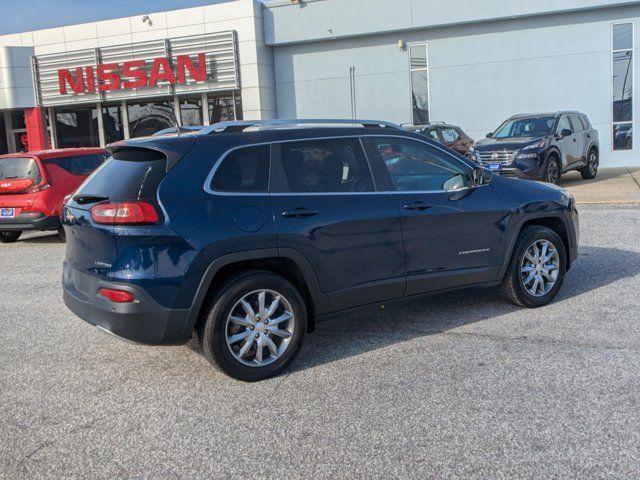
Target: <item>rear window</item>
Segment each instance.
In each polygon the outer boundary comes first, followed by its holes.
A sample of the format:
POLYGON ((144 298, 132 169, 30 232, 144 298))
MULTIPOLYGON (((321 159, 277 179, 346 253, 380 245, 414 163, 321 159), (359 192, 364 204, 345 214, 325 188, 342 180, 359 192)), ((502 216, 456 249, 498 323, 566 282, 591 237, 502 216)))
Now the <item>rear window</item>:
POLYGON ((34 158, 24 157, 19 158, 10 158, 0 159, 0 180, 9 180, 16 179, 27 180, 29 179, 34 181, 34 185, 40 183, 41 179, 41 174, 37 163, 34 158))
POLYGON ((79 155, 49 159, 44 161, 45 166, 51 165, 55 165, 74 175, 82 176, 91 174, 94 171, 109 157, 105 154, 90 154, 88 155, 79 155))
POLYGON ((139 200, 155 200, 159 184, 166 174, 167 161, 165 156, 156 152, 142 150, 138 152, 133 151, 119 152, 110 158, 83 183, 74 196, 74 200, 83 195, 103 197, 112 201, 139 200))

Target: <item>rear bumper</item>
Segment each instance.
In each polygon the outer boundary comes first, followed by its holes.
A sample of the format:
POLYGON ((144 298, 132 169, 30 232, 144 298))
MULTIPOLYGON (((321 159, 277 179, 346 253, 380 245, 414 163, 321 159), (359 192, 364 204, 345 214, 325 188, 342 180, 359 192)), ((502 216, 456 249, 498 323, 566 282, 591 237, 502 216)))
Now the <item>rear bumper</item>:
POLYGON ((178 345, 186 343, 191 337, 190 310, 169 309, 158 304, 142 288, 130 284, 104 281, 98 278, 78 271, 65 262, 63 273, 64 302, 73 313, 90 324, 124 339, 138 343, 150 345, 178 345), (121 289, 131 292, 136 299, 133 303, 121 304, 113 303, 98 295, 99 289, 104 287, 121 289))
POLYGON ((0 231, 35 231, 57 230, 61 225, 59 216, 48 217, 43 214, 25 214, 23 213, 12 219, 0 219, 0 231))

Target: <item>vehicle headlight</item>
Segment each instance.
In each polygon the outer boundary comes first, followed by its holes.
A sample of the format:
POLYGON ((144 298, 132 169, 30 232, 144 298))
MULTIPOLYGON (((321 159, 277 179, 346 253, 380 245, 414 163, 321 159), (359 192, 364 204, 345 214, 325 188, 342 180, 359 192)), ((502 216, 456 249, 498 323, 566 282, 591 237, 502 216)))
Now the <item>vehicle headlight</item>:
POLYGON ((535 150, 545 148, 546 146, 547 141, 546 140, 542 140, 540 141, 535 143, 527 146, 522 149, 524 151, 535 150))
POLYGON ((536 153, 521 153, 516 157, 519 159, 533 159, 538 157, 538 154, 536 153))

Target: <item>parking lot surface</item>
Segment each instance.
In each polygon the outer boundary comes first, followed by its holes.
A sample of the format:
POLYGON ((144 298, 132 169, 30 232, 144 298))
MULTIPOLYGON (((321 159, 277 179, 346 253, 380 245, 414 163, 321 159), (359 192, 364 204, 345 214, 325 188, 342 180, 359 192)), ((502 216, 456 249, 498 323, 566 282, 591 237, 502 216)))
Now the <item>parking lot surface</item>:
POLYGON ((546 308, 525 311, 504 302, 494 290, 476 289, 391 304, 327 321, 308 337, 297 360, 284 376, 251 385, 235 381, 213 370, 203 357, 188 347, 159 348, 133 345, 105 335, 73 316, 63 305, 59 283, 64 246, 52 235, 30 234, 14 245, 0 245, 0 477, 9 478, 303 478, 638 478, 640 459, 640 206, 585 206, 581 208, 582 236, 580 255, 556 301, 546 308))

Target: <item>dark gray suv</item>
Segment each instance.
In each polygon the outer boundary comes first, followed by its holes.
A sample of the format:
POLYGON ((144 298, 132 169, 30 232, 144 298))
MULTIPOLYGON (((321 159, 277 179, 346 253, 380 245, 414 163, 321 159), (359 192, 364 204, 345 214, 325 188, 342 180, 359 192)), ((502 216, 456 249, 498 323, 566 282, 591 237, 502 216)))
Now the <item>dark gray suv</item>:
POLYGON ((487 138, 479 141, 470 149, 469 157, 496 173, 503 175, 542 180, 551 183, 556 183, 563 173, 577 169, 585 179, 592 179, 596 176, 599 164, 599 148, 598 133, 583 113, 571 111, 563 111, 554 113, 526 114, 513 116, 500 125, 495 131, 487 134, 487 138))

